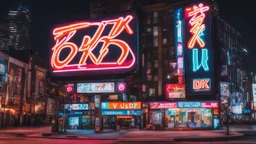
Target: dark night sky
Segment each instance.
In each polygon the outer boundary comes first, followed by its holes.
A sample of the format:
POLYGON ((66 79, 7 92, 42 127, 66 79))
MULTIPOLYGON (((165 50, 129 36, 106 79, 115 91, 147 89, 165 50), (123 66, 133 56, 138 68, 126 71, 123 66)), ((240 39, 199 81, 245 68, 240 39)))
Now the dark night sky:
MULTIPOLYGON (((88 19, 90 6, 89 5, 90 0, 34 0, 32 4, 32 0, 1 0, 0 9, 0 22, 7 16, 8 10, 11 7, 16 7, 21 2, 28 5, 29 9, 32 13, 32 41, 33 51, 38 53, 38 55, 47 58, 48 54, 49 45, 48 44, 50 32, 50 28, 55 24, 61 23, 65 23, 71 21, 81 20, 88 19)), ((242 35, 247 42, 245 46, 249 51, 249 65, 250 71, 256 72, 256 66, 252 63, 256 61, 256 56, 253 55, 256 54, 256 49, 254 49, 254 42, 256 30, 253 26, 256 26, 256 16, 253 11, 255 7, 253 0, 243 0, 245 1, 237 0, 219 0, 219 6, 220 16, 236 29, 241 32, 242 35)))

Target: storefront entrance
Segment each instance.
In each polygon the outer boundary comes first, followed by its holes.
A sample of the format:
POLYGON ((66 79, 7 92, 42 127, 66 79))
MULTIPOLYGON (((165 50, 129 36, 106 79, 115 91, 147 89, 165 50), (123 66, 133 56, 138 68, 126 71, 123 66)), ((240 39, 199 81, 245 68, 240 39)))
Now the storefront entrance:
POLYGON ((215 115, 214 111, 218 110, 218 103, 216 102, 154 102, 150 103, 150 113, 149 111, 150 119, 149 124, 152 126, 159 126, 163 128, 203 128, 210 129, 215 128, 214 123, 215 115))
POLYGON ((177 127, 181 127, 200 128, 211 128, 212 126, 212 114, 211 109, 207 108, 177 108, 175 109, 167 109, 165 112, 166 117, 166 121, 165 126, 169 128, 177 127))

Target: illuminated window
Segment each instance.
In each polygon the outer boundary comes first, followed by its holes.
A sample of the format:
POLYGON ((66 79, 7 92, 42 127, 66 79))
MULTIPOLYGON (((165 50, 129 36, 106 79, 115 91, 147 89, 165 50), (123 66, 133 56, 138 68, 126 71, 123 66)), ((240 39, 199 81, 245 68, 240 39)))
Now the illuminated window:
POLYGON ((151 32, 151 28, 147 28, 147 32, 151 32))
POLYGON ((157 18, 158 16, 158 12, 154 12, 153 14, 153 18, 157 18))
POLYGON ((153 36, 156 37, 158 36, 158 28, 159 27, 155 26, 153 28, 153 36))
POLYGON ((167 38, 163 38, 163 45, 167 44, 167 38))
POLYGON ((153 43, 154 47, 157 47, 158 45, 158 37, 156 37, 155 39, 154 37, 153 43))
POLYGON ((152 75, 147 75, 147 79, 148 81, 152 81, 152 75))
POLYGON ((155 96, 155 89, 153 88, 149 88, 149 96, 155 96))
POLYGON ((154 68, 157 68, 158 66, 158 60, 154 60, 154 68))

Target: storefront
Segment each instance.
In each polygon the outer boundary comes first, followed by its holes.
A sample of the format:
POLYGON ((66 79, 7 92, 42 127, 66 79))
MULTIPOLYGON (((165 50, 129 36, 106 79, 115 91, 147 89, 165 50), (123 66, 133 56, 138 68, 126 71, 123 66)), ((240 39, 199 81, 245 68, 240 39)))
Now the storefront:
POLYGON ((218 111, 218 102, 151 102, 150 105, 150 124, 153 125, 161 125, 165 127, 163 128, 176 128, 180 127, 197 128, 215 128, 217 124, 213 119, 217 117, 216 111, 218 111))
POLYGON ((103 128, 114 128, 117 126, 121 128, 139 128, 141 123, 141 113, 142 115, 141 106, 141 102, 102 102, 101 107, 101 114, 103 118, 103 128))
POLYGON ((70 129, 93 129, 94 121, 94 111, 92 107, 88 104, 65 104, 65 109, 68 110, 68 113, 65 114, 67 118, 66 117, 67 123, 67 128, 70 129))

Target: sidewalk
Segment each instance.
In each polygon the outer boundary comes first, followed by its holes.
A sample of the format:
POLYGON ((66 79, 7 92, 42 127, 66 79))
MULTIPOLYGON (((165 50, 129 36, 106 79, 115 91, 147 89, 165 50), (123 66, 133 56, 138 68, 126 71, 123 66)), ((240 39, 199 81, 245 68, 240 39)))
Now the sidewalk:
POLYGON ((215 130, 193 131, 159 131, 137 130, 122 130, 118 132, 104 133, 105 132, 97 134, 92 130, 85 130, 83 131, 78 133, 75 131, 71 131, 67 134, 54 135, 50 136, 44 136, 36 134, 32 135, 28 135, 25 137, 34 138, 39 138, 60 139, 83 139, 89 140, 87 139, 93 140, 97 139, 98 140, 116 140, 121 142, 128 141, 130 142, 135 141, 217 141, 228 140, 232 139, 233 140, 235 139, 244 137, 244 135, 237 132, 230 132, 230 135, 226 135, 226 131, 224 130, 215 130))
POLYGON ((230 135, 226 135, 226 130, 208 130, 186 131, 164 131, 142 130, 136 130, 138 129, 129 130, 123 129, 119 131, 107 130, 102 131, 104 132, 99 133, 95 133, 94 130, 68 130, 68 134, 61 134, 51 135, 51 127, 27 128, 22 128, 12 129, 0 130, 0 139, 9 138, 15 139, 28 138, 36 138, 59 139, 74 139, 89 140, 87 139, 94 140, 114 140, 122 142, 143 141, 200 141, 219 141, 228 140, 232 139, 232 140, 244 137, 244 134, 234 131, 230 131, 230 135), (50 134, 47 136, 42 136, 43 133, 50 134))

